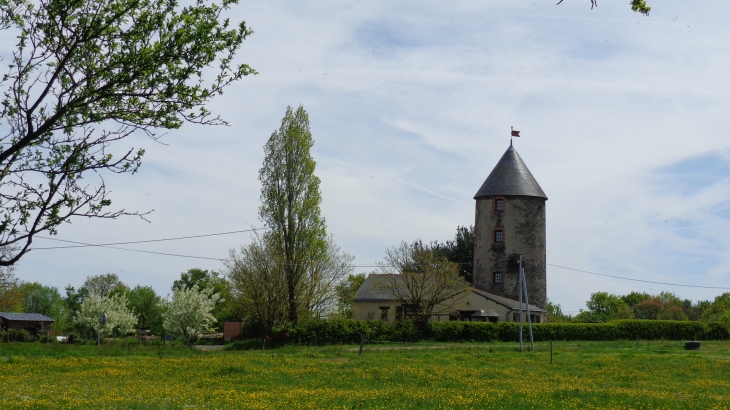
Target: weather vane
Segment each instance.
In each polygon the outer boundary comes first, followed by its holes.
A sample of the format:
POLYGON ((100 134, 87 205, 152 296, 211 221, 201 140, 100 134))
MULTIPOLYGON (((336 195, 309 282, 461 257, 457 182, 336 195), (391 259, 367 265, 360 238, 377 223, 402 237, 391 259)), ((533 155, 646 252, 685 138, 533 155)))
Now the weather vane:
POLYGON ((515 137, 520 137, 519 133, 521 132, 514 129, 511 125, 511 134, 510 145, 512 145, 512 138, 515 137))

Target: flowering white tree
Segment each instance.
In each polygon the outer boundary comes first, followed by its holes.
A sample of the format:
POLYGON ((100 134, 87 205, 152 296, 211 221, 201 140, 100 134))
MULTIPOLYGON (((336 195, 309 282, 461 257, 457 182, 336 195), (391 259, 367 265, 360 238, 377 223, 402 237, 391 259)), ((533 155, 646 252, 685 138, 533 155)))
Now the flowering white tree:
POLYGON ((198 285, 193 285, 193 287, 188 289, 182 287, 174 289, 172 300, 168 303, 166 312, 164 314, 164 327, 169 331, 175 333, 182 333, 189 345, 192 336, 197 336, 209 328, 216 320, 212 312, 216 304, 223 301, 219 293, 214 293, 212 288, 199 289, 198 285))
POLYGON ((127 301, 124 295, 103 296, 92 294, 81 302, 80 308, 74 319, 76 323, 84 327, 98 331, 98 323, 102 314, 107 313, 107 318, 106 323, 101 327, 100 336, 108 336, 115 332, 118 334, 125 334, 133 331, 134 327, 137 322, 137 317, 127 306, 127 301))

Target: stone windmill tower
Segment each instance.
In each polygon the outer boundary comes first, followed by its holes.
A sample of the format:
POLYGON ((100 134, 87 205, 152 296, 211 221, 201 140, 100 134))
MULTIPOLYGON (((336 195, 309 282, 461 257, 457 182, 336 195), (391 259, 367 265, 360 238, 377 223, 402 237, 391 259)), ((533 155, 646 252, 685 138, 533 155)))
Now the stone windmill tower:
POLYGON ((518 298, 519 258, 522 254, 524 268, 530 303, 545 310, 547 304, 546 287, 546 213, 545 208, 547 197, 511 143, 509 147, 480 188, 474 197, 476 201, 474 262, 473 285, 479 289, 516 300, 518 298))

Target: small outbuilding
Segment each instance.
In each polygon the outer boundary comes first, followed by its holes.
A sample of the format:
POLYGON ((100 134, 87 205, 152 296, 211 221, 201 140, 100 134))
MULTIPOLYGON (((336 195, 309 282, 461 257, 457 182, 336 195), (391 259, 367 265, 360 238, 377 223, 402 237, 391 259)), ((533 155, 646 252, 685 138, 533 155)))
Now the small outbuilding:
POLYGON ((50 329, 55 320, 52 319, 44 315, 35 313, 20 313, 0 312, 0 321, 2 324, 4 329, 20 331, 18 330, 26 330, 32 337, 37 337, 39 331, 46 331, 50 329))
POLYGON ((233 342, 240 339, 241 337, 243 326, 243 321, 226 321, 224 323, 223 334, 224 342, 227 343, 233 342))

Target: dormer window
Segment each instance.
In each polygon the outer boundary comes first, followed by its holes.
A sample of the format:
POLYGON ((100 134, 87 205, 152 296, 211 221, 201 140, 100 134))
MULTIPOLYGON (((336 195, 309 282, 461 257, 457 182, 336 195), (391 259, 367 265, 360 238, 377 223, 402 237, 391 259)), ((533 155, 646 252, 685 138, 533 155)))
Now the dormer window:
POLYGON ((495 199, 495 212, 503 212, 504 210, 504 199, 495 199))
POLYGON ((502 230, 495 230, 494 233, 494 242, 497 243, 503 243, 504 241, 504 231, 502 230))

